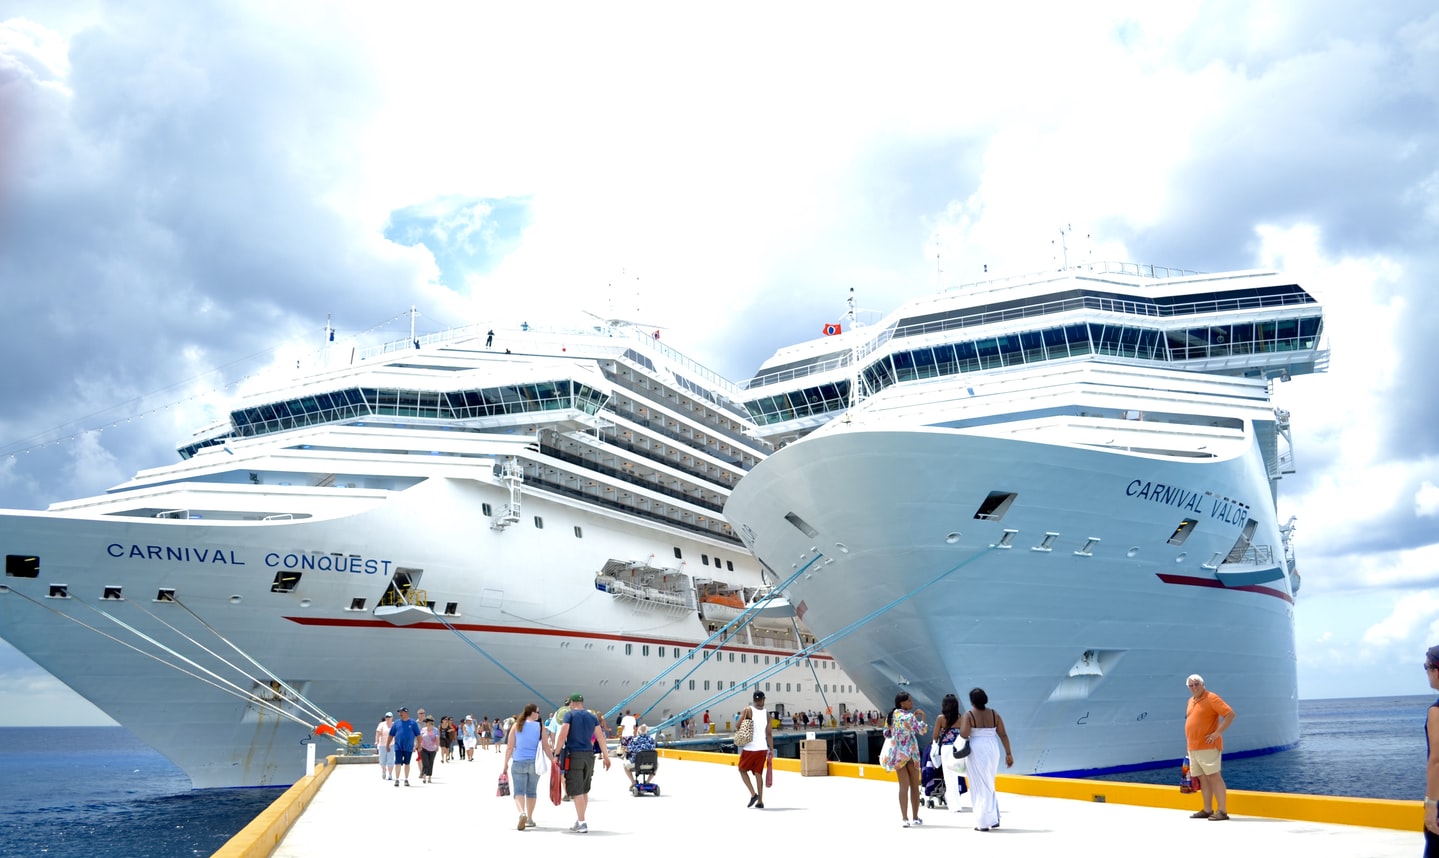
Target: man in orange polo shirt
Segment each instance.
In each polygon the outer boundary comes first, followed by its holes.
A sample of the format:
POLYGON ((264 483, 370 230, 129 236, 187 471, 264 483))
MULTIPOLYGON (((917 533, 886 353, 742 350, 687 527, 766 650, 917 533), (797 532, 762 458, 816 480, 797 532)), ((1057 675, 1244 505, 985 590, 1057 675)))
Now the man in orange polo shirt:
POLYGON ((1195 673, 1186 679, 1191 698, 1187 705, 1185 730, 1191 773, 1199 778, 1203 809, 1191 815, 1192 818, 1222 821, 1229 819, 1226 809, 1226 786, 1221 773, 1222 733, 1232 725, 1236 714, 1221 697, 1206 690, 1203 678, 1195 673))

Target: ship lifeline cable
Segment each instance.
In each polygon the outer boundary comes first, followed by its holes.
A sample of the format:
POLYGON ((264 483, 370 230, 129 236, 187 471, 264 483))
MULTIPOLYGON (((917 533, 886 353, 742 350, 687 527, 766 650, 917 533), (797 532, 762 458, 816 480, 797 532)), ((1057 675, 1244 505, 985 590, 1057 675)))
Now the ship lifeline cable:
MULTIPOLYGON (((307 721, 247 691, 198 665, 197 669, 215 675, 217 679, 210 679, 123 640, 74 616, 55 609, 11 587, 0 588, 0 593, 15 595, 60 618, 69 621, 140 655, 153 660, 180 673, 248 703, 252 703, 276 715, 287 719, 307 728, 312 727, 307 721)), ((177 657, 187 661, 184 656, 171 652, 177 657)), ((168 651, 163 645, 157 645, 168 651)))

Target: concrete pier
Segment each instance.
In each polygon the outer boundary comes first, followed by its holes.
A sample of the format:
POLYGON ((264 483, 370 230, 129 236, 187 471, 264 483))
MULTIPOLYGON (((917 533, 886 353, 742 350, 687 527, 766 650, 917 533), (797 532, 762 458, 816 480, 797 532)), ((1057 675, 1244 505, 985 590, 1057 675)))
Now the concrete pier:
POLYGON ((225 858, 308 858, 325 854, 449 856, 475 849, 582 849, 587 856, 671 855, 683 850, 705 855, 718 850, 841 849, 848 854, 872 854, 901 845, 918 850, 983 849, 990 855, 1146 858, 1170 852, 1243 855, 1303 854, 1306 858, 1409 858, 1423 851, 1419 803, 1230 792, 1228 822, 1189 819, 1200 799, 1167 787, 1001 776, 1001 827, 988 833, 974 830, 972 814, 922 808, 922 827, 902 827, 894 777, 876 766, 829 763, 829 776, 801 777, 796 760, 779 760, 762 810, 751 809, 732 755, 680 752, 661 759, 655 782, 662 788, 659 797, 632 797, 620 765, 596 774, 587 814, 589 834, 570 833, 576 812, 569 801, 555 807, 542 793, 535 814, 538 827, 520 832, 514 802, 495 795, 502 754, 478 752, 474 762, 436 763, 434 783, 421 785, 413 767, 409 788, 382 779, 376 762, 340 757, 325 761, 215 855, 225 858), (1277 818, 1275 811, 1311 818, 1277 818), (1324 820, 1361 820, 1362 826, 1324 820))

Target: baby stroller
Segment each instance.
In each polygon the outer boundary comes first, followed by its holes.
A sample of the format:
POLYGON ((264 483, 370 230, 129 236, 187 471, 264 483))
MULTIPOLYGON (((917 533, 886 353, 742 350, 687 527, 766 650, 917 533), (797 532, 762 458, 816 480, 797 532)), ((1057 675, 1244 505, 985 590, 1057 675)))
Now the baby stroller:
POLYGON ((657 750, 638 750, 633 756, 632 762, 627 762, 626 766, 630 769, 635 777, 635 782, 630 789, 631 795, 635 797, 646 795, 660 796, 661 792, 659 785, 653 783, 653 778, 658 766, 658 755, 657 750))
POLYGON ((931 760, 927 760, 921 769, 922 787, 925 806, 932 809, 948 809, 946 794, 947 790, 942 766, 936 765, 931 760))

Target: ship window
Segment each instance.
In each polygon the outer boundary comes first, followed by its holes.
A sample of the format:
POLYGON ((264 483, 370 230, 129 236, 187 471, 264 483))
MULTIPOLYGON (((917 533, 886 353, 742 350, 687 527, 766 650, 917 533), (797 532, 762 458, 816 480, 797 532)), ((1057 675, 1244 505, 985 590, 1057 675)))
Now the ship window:
POLYGON ((741 664, 746 663, 746 654, 742 653, 740 655, 740 660, 741 664))
POLYGON ((1168 540, 1168 544, 1177 546, 1183 544, 1191 534, 1198 521, 1186 518, 1177 527, 1168 540))
POLYGON ((453 616, 458 614, 458 602, 447 602, 446 605, 445 614, 453 616))
POLYGON ((632 655, 632 644, 626 643, 624 649, 625 655, 632 655))
POLYGON ((161 602, 175 602, 175 591, 171 588, 161 588, 157 593, 154 601, 161 602))
POLYGON ((1017 497, 1017 493, 992 491, 974 514, 975 519, 990 521, 998 521, 1003 518, 1017 497))
POLYGON ((102 600, 107 600, 116 601, 123 600, 122 587, 116 586, 107 586, 103 588, 102 600))
POLYGON ((711 682, 710 680, 703 680, 703 690, 708 691, 710 690, 711 682))
POLYGON ((790 512, 783 516, 786 520, 810 538, 814 538, 818 536, 818 531, 794 513, 790 512))
POLYGON ((728 655, 729 656, 729 660, 732 664, 735 660, 735 653, 731 651, 728 655))
POLYGON ((300 572, 289 570, 282 570, 277 572, 272 583, 271 592, 276 593, 285 593, 292 592, 298 584, 302 576, 300 572))
POLYGON ((50 598, 62 599, 66 599, 70 598, 68 591, 68 585, 58 584, 51 584, 49 588, 48 594, 50 598))
POLYGON ((693 691, 696 687, 696 681, 692 679, 688 681, 689 690, 693 691))
POLYGON ((650 653, 650 645, 643 645, 641 653, 642 656, 648 656, 650 653))
POLYGON ((362 597, 356 597, 351 599, 350 610, 355 611, 364 611, 366 604, 366 599, 362 597))
POLYGON ((492 516, 492 508, 490 504, 486 502, 487 503, 482 503, 482 514, 486 517, 492 516))
POLYGON ((709 564, 709 556, 706 554, 702 554, 702 564, 708 566, 709 564))
POLYGON ((27 555, 6 555, 5 573, 7 577, 30 578, 37 578, 39 571, 39 560, 37 556, 27 555))
POLYGON ((662 659, 665 657, 665 651, 666 653, 665 647, 661 646, 657 648, 657 656, 662 659))
POLYGON ((583 538, 582 526, 574 526, 574 534, 576 538, 583 538))
POLYGON ((677 546, 673 548, 675 559, 682 559, 682 550, 677 546))
POLYGON ((728 571, 734 571, 733 561, 726 561, 726 566, 728 571))
POLYGON ((534 516, 534 525, 536 529, 543 529, 544 525, 542 516, 534 516))

